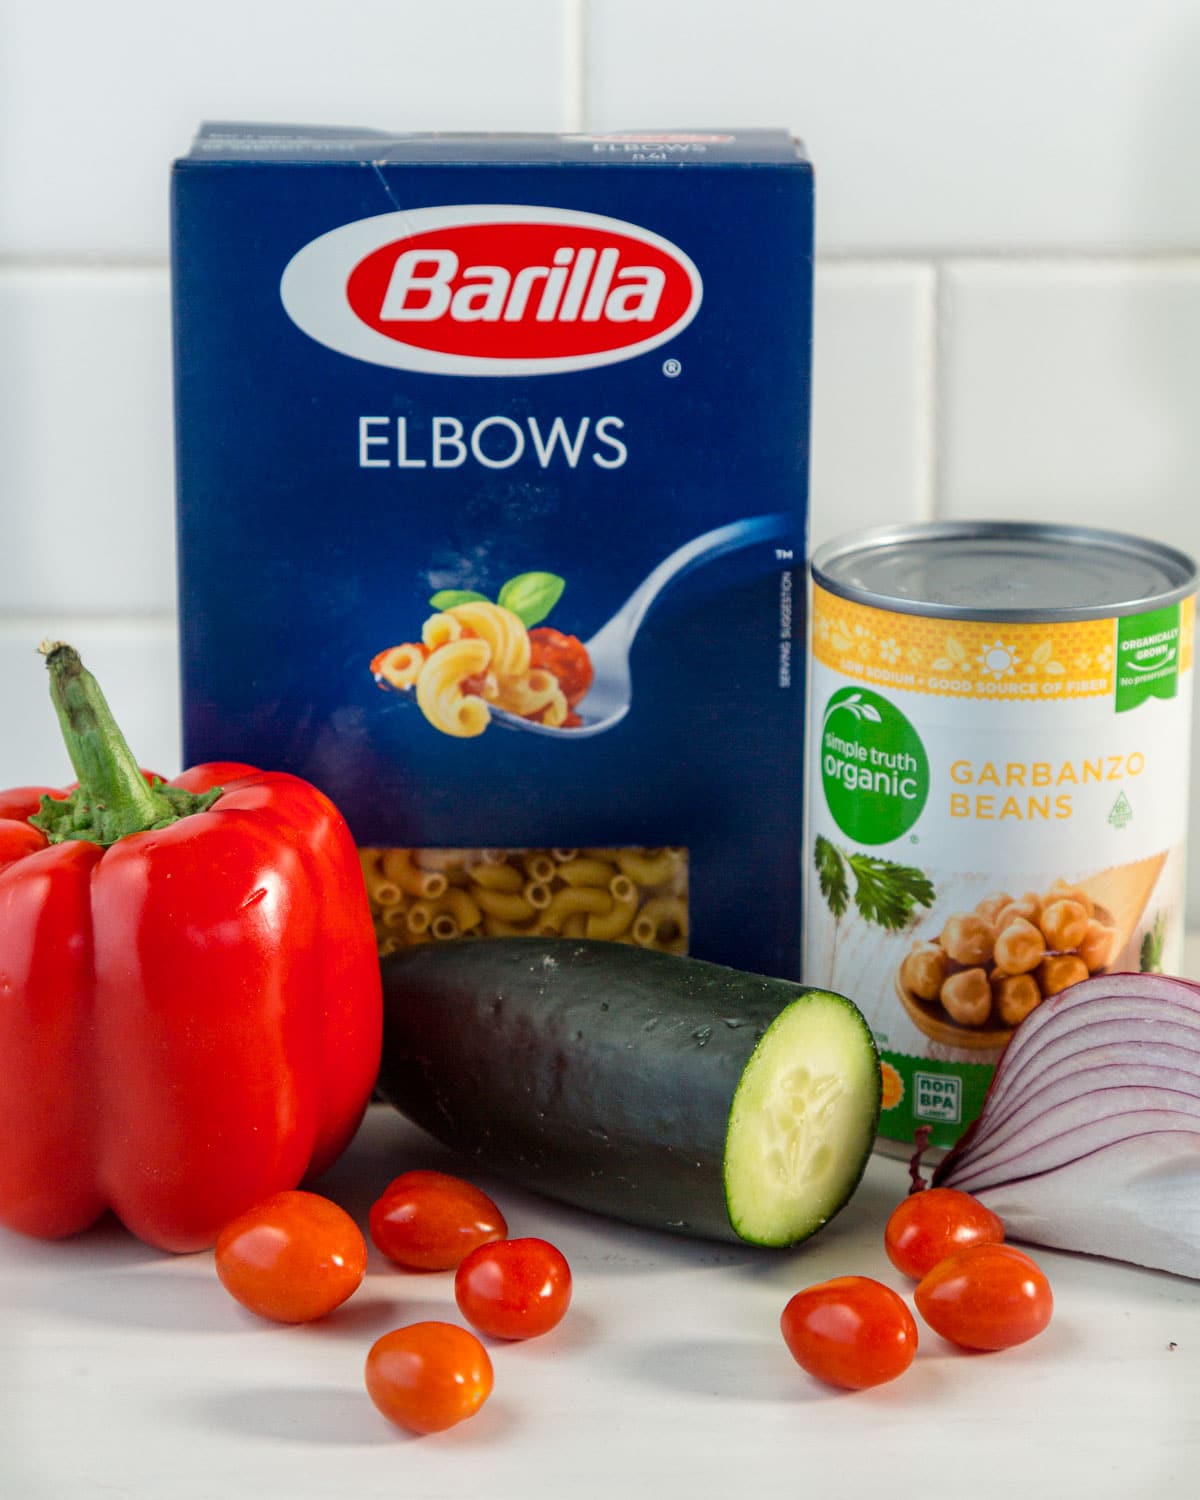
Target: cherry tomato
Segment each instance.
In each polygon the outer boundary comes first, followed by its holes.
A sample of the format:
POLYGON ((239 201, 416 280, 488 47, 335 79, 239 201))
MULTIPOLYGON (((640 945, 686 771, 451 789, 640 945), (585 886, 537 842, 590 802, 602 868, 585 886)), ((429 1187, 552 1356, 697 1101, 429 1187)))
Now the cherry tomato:
POLYGON ((1004 1240, 1004 1225, 999 1217, 969 1194, 950 1188, 930 1188, 913 1194, 902 1201, 892 1213, 885 1228, 885 1249, 890 1262, 906 1276, 918 1281, 939 1262, 952 1254, 976 1244, 998 1244, 1004 1240))
POLYGON ((808 1373, 829 1384, 850 1389, 862 1389, 885 1383, 902 1374, 914 1360, 918 1342, 917 1326, 905 1302, 895 1291, 870 1278, 846 1275, 802 1290, 791 1298, 781 1316, 781 1331, 791 1355, 808 1373))
POLYGON ((316 1194, 298 1190, 279 1193, 254 1206, 227 1225, 218 1238, 215 1249, 216 1271, 223 1285, 240 1304, 260 1316, 287 1323, 305 1323, 324 1316, 346 1300, 359 1287, 366 1270, 366 1243, 356 1224, 338 1205, 316 1194))
POLYGON ((440 1431, 476 1414, 493 1389, 493 1369, 487 1352, 476 1336, 460 1326, 434 1321, 409 1325, 385 1334, 374 1343, 367 1356, 364 1373, 367 1390, 377 1409, 393 1423, 420 1434, 440 1431))
POLYGON ((469 1323, 482 1333, 504 1339, 525 1339, 546 1333, 560 1322, 569 1305, 572 1288, 571 1272, 564 1256, 552 1245, 536 1237, 501 1241, 478 1248, 463 1260, 456 1273, 455 1294, 458 1306, 469 1323))
POLYGON ((528 631, 531 650, 531 666, 550 671, 556 678, 570 708, 574 708, 586 694, 593 681, 593 667, 586 648, 575 636, 565 634, 550 627, 540 626, 528 631))
POLYGON ((433 1171, 410 1171, 395 1178, 369 1211, 369 1233, 376 1247, 394 1262, 409 1269, 433 1271, 454 1269, 476 1247, 507 1236, 506 1221, 492 1199, 471 1184, 451 1175, 433 1171))
POLYGON ((1020 1344, 1039 1334, 1049 1323, 1053 1309, 1053 1297, 1046 1276, 1029 1256, 1009 1245, 976 1245, 942 1260, 921 1281, 913 1293, 918 1310, 930 1327, 944 1338, 963 1347, 980 1350, 997 1350, 1020 1344))

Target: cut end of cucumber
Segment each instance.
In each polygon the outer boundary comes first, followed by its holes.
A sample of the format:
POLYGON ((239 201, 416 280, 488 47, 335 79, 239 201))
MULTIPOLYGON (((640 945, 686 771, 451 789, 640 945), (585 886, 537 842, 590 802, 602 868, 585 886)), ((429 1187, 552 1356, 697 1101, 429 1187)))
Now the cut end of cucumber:
POLYGON ((747 1064, 733 1097, 726 1139, 724 1169, 726 1201, 731 1224, 741 1239, 763 1246, 782 1247, 797 1243, 820 1229, 850 1198, 862 1175, 873 1144, 880 1106, 881 1080, 878 1056, 864 1018, 844 996, 813 989, 801 995, 770 1024, 747 1064))

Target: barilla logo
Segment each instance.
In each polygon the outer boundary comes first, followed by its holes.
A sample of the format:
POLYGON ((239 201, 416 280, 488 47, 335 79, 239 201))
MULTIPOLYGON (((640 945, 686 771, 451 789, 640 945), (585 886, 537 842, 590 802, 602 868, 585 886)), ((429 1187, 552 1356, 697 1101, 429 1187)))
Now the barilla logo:
POLYGON ((587 369, 637 357, 674 337, 693 320, 703 297, 698 268, 677 245, 639 226, 587 212, 523 205, 490 204, 427 208, 381 215, 344 225, 308 243, 288 262, 279 290, 288 317, 311 338, 351 358, 422 373, 469 375, 534 375, 587 369))

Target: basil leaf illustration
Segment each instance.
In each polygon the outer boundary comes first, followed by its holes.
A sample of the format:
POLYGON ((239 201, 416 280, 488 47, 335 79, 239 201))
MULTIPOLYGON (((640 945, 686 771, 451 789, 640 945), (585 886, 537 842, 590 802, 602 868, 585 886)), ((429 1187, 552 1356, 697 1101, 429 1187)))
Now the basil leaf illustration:
POLYGON ((455 606, 471 602, 488 602, 485 595, 475 591, 446 589, 436 593, 430 598, 429 602, 432 607, 440 611, 447 610, 455 606))
POLYGON ((565 587, 565 579, 553 574, 544 572, 529 572, 514 577, 507 581, 500 591, 497 602, 517 615, 528 629, 546 618, 559 600, 565 587))

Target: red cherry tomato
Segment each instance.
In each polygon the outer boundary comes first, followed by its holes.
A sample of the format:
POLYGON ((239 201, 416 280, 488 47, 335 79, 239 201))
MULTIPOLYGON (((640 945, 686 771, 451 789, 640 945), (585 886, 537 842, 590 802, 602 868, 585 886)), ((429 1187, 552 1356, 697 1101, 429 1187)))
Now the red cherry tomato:
POLYGON ((529 631, 532 667, 550 671, 556 678, 570 708, 574 708, 586 694, 593 681, 593 667, 586 648, 575 636, 565 634, 551 627, 539 626, 529 631))
POLYGON ((356 1224, 340 1207, 324 1197, 305 1191, 285 1191, 266 1199, 225 1226, 215 1246, 216 1271, 223 1285, 240 1304, 260 1316, 287 1323, 303 1323, 322 1317, 346 1300, 359 1286, 366 1271, 366 1243, 356 1224))
POLYGON ((405 1326, 381 1336, 368 1352, 364 1372, 367 1391, 378 1410, 393 1423, 419 1434, 443 1430, 475 1414, 487 1399, 493 1387, 493 1369, 487 1352, 476 1336, 456 1325, 432 1321, 405 1326))
POLYGON ((1009 1245, 977 1245, 944 1259, 923 1278, 913 1293, 919 1313, 934 1331, 955 1344, 977 1350, 997 1350, 1023 1343, 1040 1333, 1052 1319, 1053 1298, 1046 1276, 1029 1256, 1009 1245))
POLYGON ((976 1244, 998 1244, 1004 1240, 1004 1227, 1000 1218, 971 1195, 952 1188, 931 1188, 912 1194, 900 1203, 889 1218, 885 1230, 885 1249, 890 1262, 906 1276, 918 1281, 939 1262, 952 1254, 976 1244))
POLYGON ((843 1276, 808 1288, 792 1296, 781 1316, 781 1331, 791 1355, 808 1373, 829 1384, 850 1389, 862 1389, 885 1383, 902 1374, 912 1362, 919 1342, 916 1324, 905 1302, 896 1292, 875 1280, 859 1276, 843 1276))
POLYGON ((481 1332, 498 1338, 521 1339, 540 1336, 558 1324, 568 1309, 573 1283, 566 1258, 552 1245, 536 1237, 501 1241, 480 1247, 464 1259, 455 1276, 455 1295, 459 1308, 469 1323, 481 1332))
POLYGON ((434 1171, 409 1171, 394 1179, 369 1211, 369 1230, 373 1243, 387 1257, 407 1269, 432 1271, 453 1269, 476 1247, 507 1236, 507 1223, 495 1203, 477 1187, 455 1176, 434 1171))

